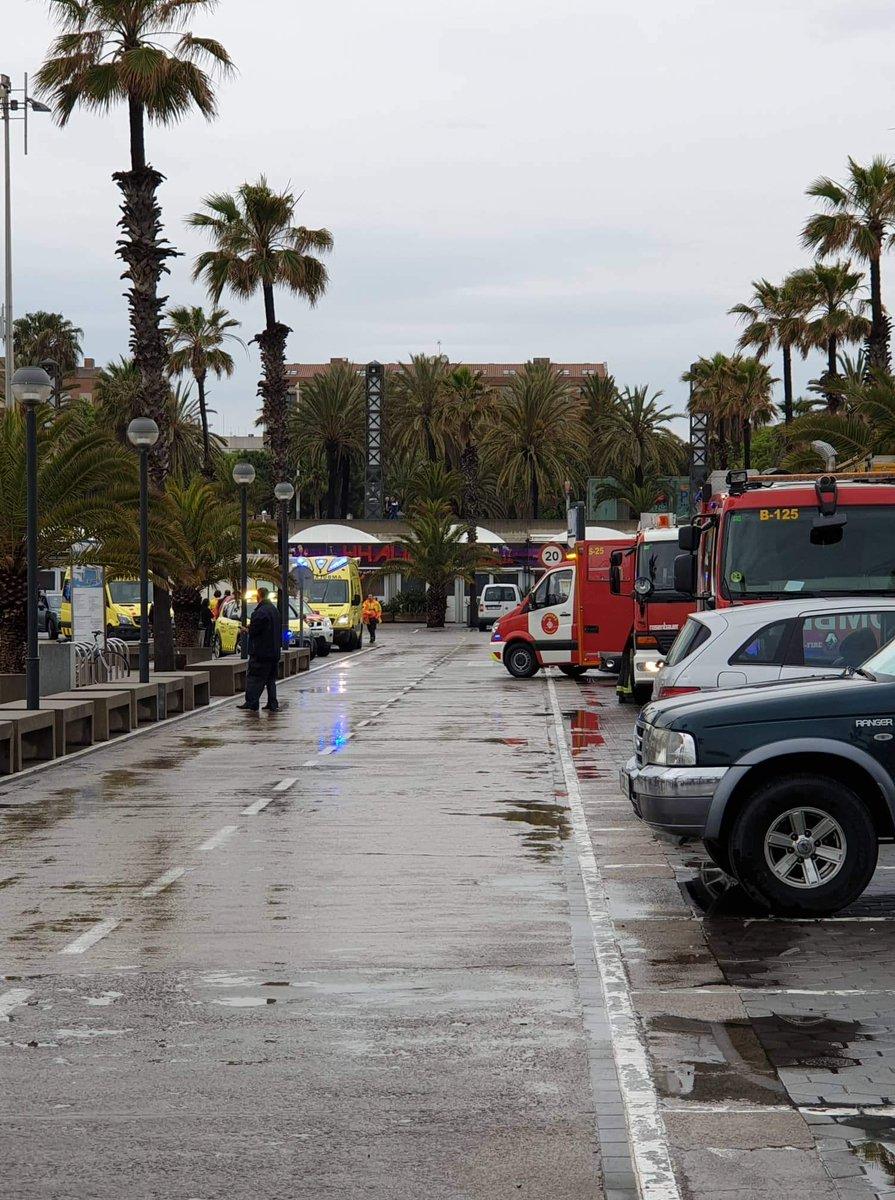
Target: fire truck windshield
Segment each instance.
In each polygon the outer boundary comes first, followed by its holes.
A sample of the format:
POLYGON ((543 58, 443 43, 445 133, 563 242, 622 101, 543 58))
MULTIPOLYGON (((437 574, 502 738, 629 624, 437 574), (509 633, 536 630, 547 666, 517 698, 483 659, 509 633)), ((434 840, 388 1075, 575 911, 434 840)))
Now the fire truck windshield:
POLYGON ((674 591, 674 562, 680 551, 676 539, 652 542, 644 541, 638 550, 637 577, 648 577, 653 583, 654 592, 674 591))
POLYGON ((818 509, 814 505, 801 507, 774 507, 734 511, 725 520, 722 590, 728 600, 790 597, 796 595, 868 594, 895 592, 895 557, 891 536, 893 513, 891 506, 839 506, 848 515, 839 540, 812 539, 811 530, 818 509))

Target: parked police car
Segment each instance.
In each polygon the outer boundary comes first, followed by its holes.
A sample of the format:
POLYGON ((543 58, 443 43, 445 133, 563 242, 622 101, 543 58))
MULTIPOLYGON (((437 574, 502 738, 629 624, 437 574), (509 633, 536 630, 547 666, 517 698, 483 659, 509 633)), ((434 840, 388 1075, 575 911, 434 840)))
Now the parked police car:
POLYGON ((844 907, 860 896, 875 871, 879 839, 895 837, 895 643, 888 643, 856 671, 850 669, 837 678, 769 684, 713 693, 711 699, 683 697, 646 705, 637 722, 634 756, 622 770, 621 783, 638 816, 651 826, 666 833, 702 839, 712 860, 737 879, 751 896, 779 914, 828 914, 844 907))

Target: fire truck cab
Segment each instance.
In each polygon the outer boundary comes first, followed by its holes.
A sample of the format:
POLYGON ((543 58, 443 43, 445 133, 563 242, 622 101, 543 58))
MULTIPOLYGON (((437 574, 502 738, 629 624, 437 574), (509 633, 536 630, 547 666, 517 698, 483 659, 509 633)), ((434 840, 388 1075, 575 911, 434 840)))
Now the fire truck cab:
POLYGON ((703 489, 700 510, 692 525, 679 529, 679 554, 674 567, 676 587, 691 593, 699 610, 799 597, 891 595, 895 587, 895 563, 890 542, 895 500, 895 480, 890 476, 833 473, 822 476, 760 476, 737 471, 727 473, 715 472, 703 489))

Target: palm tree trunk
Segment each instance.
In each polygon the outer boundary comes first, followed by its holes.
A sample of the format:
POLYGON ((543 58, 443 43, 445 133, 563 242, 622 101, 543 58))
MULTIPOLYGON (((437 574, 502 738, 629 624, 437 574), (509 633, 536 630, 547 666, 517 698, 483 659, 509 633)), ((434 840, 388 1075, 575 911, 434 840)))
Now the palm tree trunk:
POLYGON ((749 419, 744 418, 742 422, 742 435, 743 445, 744 467, 747 470, 751 468, 751 423, 749 419))
POLYGON ((838 374, 837 365, 837 337, 833 335, 828 338, 827 351, 827 369, 823 380, 827 402, 827 411, 834 414, 839 408, 841 401, 837 389, 838 374))
MULTIPOLYGON (((477 448, 468 438, 458 461, 464 479, 461 503, 461 512, 466 524, 467 543, 474 546, 477 542, 477 530, 481 509, 478 475, 479 460, 477 448)), ((474 573, 469 585, 468 624, 470 628, 478 628, 478 599, 476 579, 474 573)))
POLYGON ((210 457, 209 433, 206 400, 205 385, 206 373, 202 371, 195 374, 197 386, 203 446, 203 466, 202 471, 204 476, 209 479, 213 479, 214 473, 211 467, 210 457))
MULTIPOLYGON (((156 193, 165 177, 145 162, 144 113, 142 104, 132 98, 129 102, 131 171, 114 173, 113 178, 123 195, 119 225, 124 235, 118 240, 116 253, 127 266, 122 276, 129 284, 127 292, 131 329, 130 346, 141 380, 139 401, 141 413, 155 419, 161 434, 149 457, 150 480, 154 492, 164 493, 169 468, 167 348, 161 327, 161 316, 168 297, 157 295, 161 276, 169 272, 166 260, 178 254, 162 236, 162 216, 156 193)), ((160 669, 174 669, 173 641, 168 593, 157 586, 154 609, 154 641, 156 666, 160 669)))
POLYGON ((336 498, 338 483, 338 452, 334 443, 327 442, 325 448, 327 471, 326 517, 333 520, 336 516, 336 498))
MULTIPOLYGON (((174 609, 176 630, 176 648, 182 650, 198 646, 200 642, 200 626, 201 594, 198 589, 187 587, 172 589, 172 600, 174 609)), ((154 621, 157 612, 154 607, 154 621)))
POLYGON ((532 513, 532 519, 536 521, 539 517, 539 490, 536 470, 533 464, 530 467, 530 501, 532 513))
POLYGON ((350 494, 350 454, 345 450, 340 451, 340 464, 339 468, 340 474, 340 519, 347 519, 350 494))
POLYGON ((782 347, 783 357, 784 408, 784 421, 787 425, 791 423, 793 418, 793 394, 791 348, 788 344, 782 347))
POLYGON ((426 594, 426 611, 427 619, 426 623, 428 628, 443 628, 445 623, 447 600, 447 590, 446 585, 442 582, 437 584, 430 584, 426 594))
POLYGON ((431 463, 437 462, 437 455, 435 442, 431 429, 431 421, 427 416, 424 420, 425 439, 427 455, 427 460, 431 463))
POLYGON ((880 255, 876 254, 870 261, 871 313, 871 331, 867 342, 868 374, 878 377, 887 373, 889 369, 889 333, 888 322, 883 306, 881 292, 881 276, 880 255))
POLYGON ((285 347, 290 328, 277 321, 275 311, 273 288, 266 283, 263 287, 266 324, 265 331, 255 337, 261 351, 262 375, 258 388, 258 394, 262 400, 262 416, 269 448, 272 456, 275 482, 284 482, 291 478, 292 473, 289 468, 288 403, 289 384, 286 369, 285 347))

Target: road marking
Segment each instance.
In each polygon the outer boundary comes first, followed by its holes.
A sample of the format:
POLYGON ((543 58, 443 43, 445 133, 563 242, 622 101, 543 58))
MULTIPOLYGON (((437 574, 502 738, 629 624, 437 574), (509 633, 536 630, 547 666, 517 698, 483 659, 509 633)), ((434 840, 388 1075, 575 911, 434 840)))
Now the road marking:
POLYGON ((654 861, 648 862, 614 863, 605 863, 601 864, 601 869, 605 870, 610 869, 621 869, 651 867, 659 867, 664 870, 669 869, 669 864, 665 861, 654 861))
POLYGON ((143 897, 152 897, 158 895, 184 875, 186 869, 181 867, 171 869, 160 876, 145 887, 140 894, 143 897))
POLYGON ((218 847, 239 828, 235 825, 230 825, 222 828, 205 842, 198 847, 199 852, 212 850, 218 847))
POLYGON ((780 1105, 765 1105, 755 1106, 728 1104, 711 1104, 695 1102, 691 1104, 679 1105, 666 1105, 662 1111, 676 1113, 714 1113, 737 1114, 761 1114, 779 1112, 793 1113, 793 1106, 784 1104, 780 1105))
POLYGON ((0 994, 0 1021, 9 1022, 11 1011, 25 1003, 27 999, 32 993, 31 989, 16 988, 0 994))
POLYGON ((119 926, 121 922, 120 918, 111 917, 100 921, 64 947, 58 952, 64 954, 82 954, 92 947, 119 926))
POLYGON ((241 811, 241 815, 254 816, 261 812, 273 801, 274 797, 268 797, 259 799, 249 805, 241 811))
POLYGON ((592 931, 594 952, 601 979, 613 1051, 624 1107, 632 1158, 642 1200, 681 1200, 672 1165, 667 1136, 650 1070, 646 1047, 636 1017, 622 959, 606 904, 600 874, 588 829, 575 765, 569 750, 553 678, 547 675, 546 684, 556 739, 556 746, 567 790, 567 797, 579 865, 592 931))
POLYGON ((358 723, 356 727, 358 729, 366 727, 370 723, 368 719, 358 723))
POLYGON ((290 778, 285 778, 275 785, 272 790, 278 793, 287 791, 298 782, 297 778, 294 777, 290 778))

